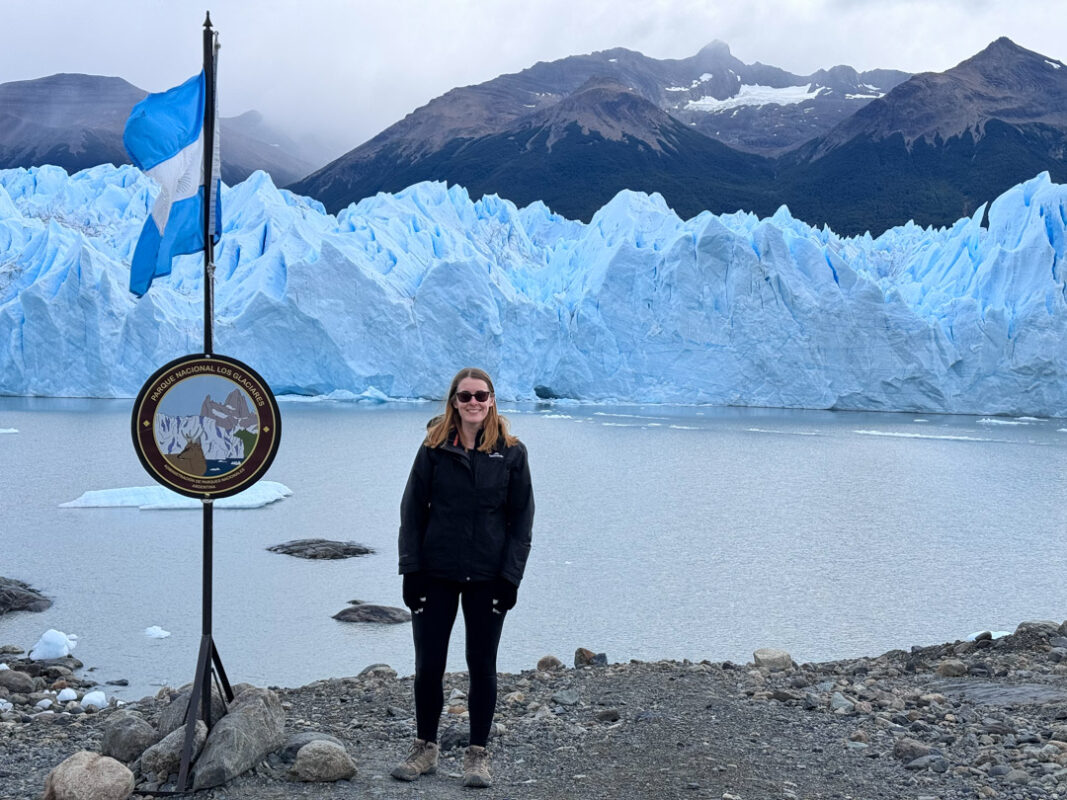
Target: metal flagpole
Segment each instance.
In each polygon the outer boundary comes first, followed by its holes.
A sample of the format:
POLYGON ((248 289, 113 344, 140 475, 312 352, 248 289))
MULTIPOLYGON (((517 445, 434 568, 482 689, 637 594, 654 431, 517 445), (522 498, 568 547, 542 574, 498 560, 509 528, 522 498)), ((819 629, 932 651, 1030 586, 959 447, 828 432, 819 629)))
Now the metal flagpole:
MULTIPOLYGON (((187 791, 197 717, 202 717, 209 730, 213 725, 211 706, 213 685, 221 683, 219 690, 225 701, 233 701, 233 693, 212 637, 213 529, 213 500, 203 498, 202 634, 195 676, 185 720, 185 736, 177 787, 179 792, 187 791)), ((204 354, 209 358, 213 352, 212 332, 213 322, 213 309, 215 205, 213 194, 216 177, 213 173, 215 132, 217 33, 213 30, 209 11, 204 22, 203 45, 205 84, 205 103, 203 125, 203 173, 204 197, 203 222, 204 244, 204 354)))

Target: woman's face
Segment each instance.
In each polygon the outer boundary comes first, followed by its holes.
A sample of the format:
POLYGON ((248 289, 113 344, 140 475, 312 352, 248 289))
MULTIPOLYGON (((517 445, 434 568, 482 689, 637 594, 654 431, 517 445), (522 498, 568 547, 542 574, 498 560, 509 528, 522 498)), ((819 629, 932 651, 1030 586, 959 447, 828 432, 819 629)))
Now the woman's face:
POLYGON ((452 403, 456 408, 463 423, 480 427, 488 414, 489 408, 493 406, 495 399, 489 392, 489 388, 485 381, 476 378, 468 377, 461 380, 458 385, 456 395, 452 398, 452 403), (478 392, 489 394, 484 401, 480 401, 473 395, 478 392), (470 394, 469 401, 465 402, 461 401, 460 395, 467 396, 466 392, 470 394))

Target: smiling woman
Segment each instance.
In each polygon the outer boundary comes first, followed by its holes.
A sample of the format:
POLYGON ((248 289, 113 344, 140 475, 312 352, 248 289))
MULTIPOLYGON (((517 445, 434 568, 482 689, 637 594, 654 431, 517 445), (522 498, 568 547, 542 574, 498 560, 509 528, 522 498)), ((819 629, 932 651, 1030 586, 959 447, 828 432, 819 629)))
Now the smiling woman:
POLYGON ((391 773, 396 779, 410 781, 435 770, 438 758, 437 729, 443 701, 442 683, 450 635, 462 599, 469 678, 470 743, 464 762, 464 786, 486 787, 491 784, 486 746, 496 704, 497 652, 504 619, 515 603, 530 547, 534 505, 525 446, 509 433, 507 421, 498 415, 491 378, 481 369, 465 368, 453 378, 448 392, 445 413, 432 424, 414 462, 402 501, 398 556, 405 604, 411 608, 415 655, 415 690, 417 736, 406 759, 391 773))

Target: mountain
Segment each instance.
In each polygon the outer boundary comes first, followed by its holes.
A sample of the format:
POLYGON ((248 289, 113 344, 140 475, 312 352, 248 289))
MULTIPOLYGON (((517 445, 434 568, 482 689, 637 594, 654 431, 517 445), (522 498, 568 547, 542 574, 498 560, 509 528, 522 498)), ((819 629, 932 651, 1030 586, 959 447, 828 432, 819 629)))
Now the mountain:
MULTIPOLYGON (((522 205, 541 200, 556 212, 573 218, 588 218, 588 212, 624 189, 663 193, 680 213, 691 216, 707 209, 718 212, 751 209, 770 214, 775 210, 749 187, 765 185, 772 177, 767 160, 736 151, 690 129, 626 86, 606 78, 593 78, 558 102, 518 118, 507 132, 446 141, 439 149, 410 159, 402 143, 390 141, 359 171, 342 170, 329 174, 316 196, 329 207, 344 207, 351 197, 365 197, 381 191, 397 192, 408 186, 444 174, 450 182, 464 186, 475 196, 503 192, 512 201, 522 205), (694 173, 704 176, 698 186, 690 179, 694 173)), ((298 182, 295 191, 307 188, 298 182)))
MULTIPOLYGON (((72 172, 105 163, 119 165, 130 162, 122 143, 122 133, 131 108, 145 96, 146 92, 119 78, 77 74, 58 74, 44 78, 0 84, 0 168, 20 167, 53 164, 72 172)), ((240 116, 220 119, 221 128, 223 181, 230 184, 244 180, 256 169, 267 171, 280 183, 290 183, 313 169, 313 163, 304 158, 298 145, 266 124, 257 112, 252 111, 240 116)))
MULTIPOLYGON (((715 41, 688 59, 658 60, 621 48, 547 62, 473 86, 454 89, 415 111, 364 144, 291 186, 294 191, 316 196, 332 211, 379 191, 395 191, 418 180, 441 179, 461 183, 476 192, 497 192, 521 203, 529 199, 572 198, 559 211, 586 219, 620 188, 659 190, 688 210, 737 208, 751 198, 749 170, 758 169, 770 176, 771 163, 743 155, 772 156, 828 132, 855 111, 908 77, 907 73, 885 70, 861 73, 844 66, 802 77, 762 64, 747 65, 732 56, 727 45, 715 41), (612 115, 632 113, 638 99, 650 107, 634 113, 650 116, 655 108, 661 112, 653 127, 665 128, 664 114, 694 134, 683 138, 674 126, 675 146, 659 147, 653 138, 616 135, 629 130, 627 120, 612 115), (595 86, 615 86, 614 92, 601 91, 604 109, 593 110, 595 86), (582 168, 580 153, 587 144, 595 154, 588 170, 582 168), (554 114, 553 133, 542 139, 535 135, 554 114), (742 185, 737 192, 722 193, 722 182, 742 185), (739 165, 742 172, 731 176, 723 161, 739 165), (575 122, 582 135, 559 133, 575 122), (562 138, 566 154, 552 152, 562 138), (621 102, 619 90, 628 91, 632 98, 621 102), (728 154, 719 144, 742 152, 728 154), (703 176, 716 176, 702 186, 703 176), (600 141, 617 143, 604 148, 600 141)), ((759 208, 773 205, 768 195, 759 208)))
POLYGON ((923 225, 948 225, 1014 185, 1046 170, 1053 179, 1067 181, 1067 71, 1062 64, 1002 38, 949 71, 911 76, 885 69, 861 73, 843 65, 802 78, 762 64, 744 65, 721 43, 713 43, 688 60, 660 61, 620 49, 546 63, 475 86, 456 89, 432 101, 356 149, 290 187, 318 198, 332 211, 380 191, 396 191, 421 180, 442 180, 463 185, 476 194, 495 193, 521 204, 541 200, 560 213, 586 221, 620 189, 658 191, 680 215, 741 209, 767 215, 785 203, 798 218, 845 234, 878 233, 913 219, 923 225))
MULTIPOLYGON (((1067 186, 1051 183, 1046 173, 1012 189, 947 229, 895 228, 878 237, 845 238, 798 221, 783 209, 763 220, 746 213, 678 218, 659 195, 620 192, 586 224, 552 214, 542 202, 520 208, 495 196, 473 200, 462 187, 429 182, 367 199, 333 217, 312 200, 276 189, 264 173, 223 191, 224 235, 215 252, 216 348, 256 367, 277 394, 332 394, 338 399, 433 398, 473 352, 491 373, 502 401, 545 399, 1067 416, 1067 186)), ((127 293, 128 261, 155 187, 134 168, 103 166, 69 176, 57 167, 0 172, 0 395, 132 396, 158 366, 201 346, 201 255, 185 256, 139 301, 127 293)))
POLYGON ((805 220, 830 222, 835 229, 848 234, 880 229, 914 219, 925 224, 948 225, 1027 177, 1047 170, 1056 181, 1067 181, 1067 71, 1063 64, 1002 38, 945 73, 919 73, 863 108, 829 132, 780 159, 778 181, 788 188, 789 209, 805 220))

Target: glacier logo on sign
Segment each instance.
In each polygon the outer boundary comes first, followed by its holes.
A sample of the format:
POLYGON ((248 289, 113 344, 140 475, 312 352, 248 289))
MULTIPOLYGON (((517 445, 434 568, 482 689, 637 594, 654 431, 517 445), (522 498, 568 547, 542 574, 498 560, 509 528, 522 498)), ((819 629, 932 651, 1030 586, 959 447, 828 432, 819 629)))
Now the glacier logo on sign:
POLYGON ((203 499, 212 499, 237 494, 258 480, 269 468, 280 441, 280 416, 274 396, 262 378, 248 366, 229 357, 214 355, 189 355, 169 363, 148 379, 136 398, 132 420, 132 432, 135 448, 143 466, 156 481, 182 494, 203 499))

